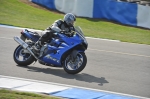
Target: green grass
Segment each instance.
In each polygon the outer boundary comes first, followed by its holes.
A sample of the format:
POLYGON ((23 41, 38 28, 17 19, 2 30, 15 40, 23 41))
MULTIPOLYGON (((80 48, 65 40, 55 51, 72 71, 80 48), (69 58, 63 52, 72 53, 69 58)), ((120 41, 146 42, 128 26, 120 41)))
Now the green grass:
POLYGON ((13 91, 12 90, 0 89, 0 99, 59 99, 61 98, 52 97, 45 95, 38 94, 25 92, 13 91))
MULTIPOLYGON (((43 30, 52 24, 55 20, 59 19, 63 19, 63 14, 59 14, 54 12, 48 11, 33 7, 24 3, 23 3, 19 0, 0 0, 0 24, 5 24, 22 27, 30 28, 39 29, 43 30)), ((125 26, 102 20, 98 19, 79 18, 77 18, 76 26, 77 25, 79 25, 82 29, 85 35, 90 37, 103 38, 108 39, 119 40, 124 42, 128 42, 144 44, 149 44, 150 46, 150 30, 142 29, 133 27, 125 26)))

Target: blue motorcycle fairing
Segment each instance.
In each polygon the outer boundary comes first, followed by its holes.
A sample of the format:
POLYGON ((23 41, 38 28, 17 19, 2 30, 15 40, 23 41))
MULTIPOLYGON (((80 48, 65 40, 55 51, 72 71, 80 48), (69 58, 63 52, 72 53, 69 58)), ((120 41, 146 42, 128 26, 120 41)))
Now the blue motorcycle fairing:
MULTIPOLYGON (((79 36, 77 35, 76 35, 72 37, 68 37, 62 34, 58 34, 58 37, 60 37, 59 41, 57 38, 55 41, 56 43, 57 41, 57 43, 61 41, 62 42, 58 47, 54 46, 48 45, 48 50, 47 54, 40 58, 40 60, 41 60, 48 64, 52 64, 58 66, 60 66, 61 68, 62 63, 61 65, 61 61, 63 54, 76 46, 82 42, 82 40, 79 40, 79 36), (53 51, 56 51, 56 53, 53 53, 53 51)), ((84 52, 80 50, 79 50, 79 52, 84 52)))
MULTIPOLYGON (((41 60, 47 64, 52 64, 58 66, 62 67, 60 66, 62 65, 61 63, 62 57, 64 54, 65 53, 76 46, 80 44, 83 44, 81 43, 85 41, 84 40, 80 38, 80 36, 76 33, 73 37, 69 37, 64 34, 58 33, 56 33, 57 39, 53 39, 50 43, 51 43, 55 44, 53 46, 49 45, 47 47, 47 52, 43 54, 43 56, 39 58, 41 60)), ((36 42, 38 41, 40 37, 39 35, 35 35, 33 32, 26 30, 24 30, 22 34, 28 39, 32 40, 32 41, 36 42)), ((78 50, 78 52, 84 52, 84 50, 78 50)))
POLYGON ((26 38, 31 40, 35 42, 38 41, 39 37, 40 39, 40 36, 32 32, 25 29, 24 31, 23 29, 23 34, 26 38))

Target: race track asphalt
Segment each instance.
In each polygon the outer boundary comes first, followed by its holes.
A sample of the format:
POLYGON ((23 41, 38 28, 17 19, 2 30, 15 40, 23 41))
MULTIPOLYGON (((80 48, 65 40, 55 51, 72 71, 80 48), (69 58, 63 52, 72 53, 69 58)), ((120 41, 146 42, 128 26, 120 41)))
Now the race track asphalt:
POLYGON ((116 41, 112 41, 100 39, 95 39, 87 38, 87 40, 89 44, 88 50, 86 51, 87 59, 88 59, 87 64, 84 70, 78 74, 76 75, 70 75, 65 72, 62 68, 58 68, 45 66, 38 63, 32 64, 30 66, 26 67, 21 67, 16 64, 13 59, 13 53, 15 49, 18 45, 13 39, 14 36, 20 36, 20 29, 8 28, 0 27, 0 75, 1 75, 24 78, 37 80, 64 84, 90 88, 108 91, 112 91, 112 92, 128 94, 137 96, 146 97, 150 98, 150 45, 141 44, 127 43, 116 41))

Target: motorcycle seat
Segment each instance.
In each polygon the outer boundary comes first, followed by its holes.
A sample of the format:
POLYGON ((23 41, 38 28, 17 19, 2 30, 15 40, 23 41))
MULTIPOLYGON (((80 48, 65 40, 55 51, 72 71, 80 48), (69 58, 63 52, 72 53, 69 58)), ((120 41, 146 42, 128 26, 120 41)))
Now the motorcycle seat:
POLYGON ((26 31, 32 35, 39 37, 41 36, 36 32, 30 31, 27 29, 24 30, 26 31))

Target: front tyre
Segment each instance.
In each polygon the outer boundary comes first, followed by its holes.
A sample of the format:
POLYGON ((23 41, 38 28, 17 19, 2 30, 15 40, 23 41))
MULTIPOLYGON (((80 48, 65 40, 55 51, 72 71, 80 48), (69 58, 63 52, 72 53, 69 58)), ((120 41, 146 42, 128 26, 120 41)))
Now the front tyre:
POLYGON ((85 54, 86 53, 81 52, 83 53, 79 52, 81 53, 78 53, 76 58, 74 62, 71 60, 71 56, 69 55, 68 54, 64 60, 63 65, 64 70, 68 73, 71 74, 76 74, 82 71, 85 67, 87 62, 87 58, 85 54))
POLYGON ((25 66, 29 65, 34 62, 35 59, 30 53, 26 52, 25 51, 23 47, 19 45, 15 50, 13 56, 14 60, 18 65, 25 66))

